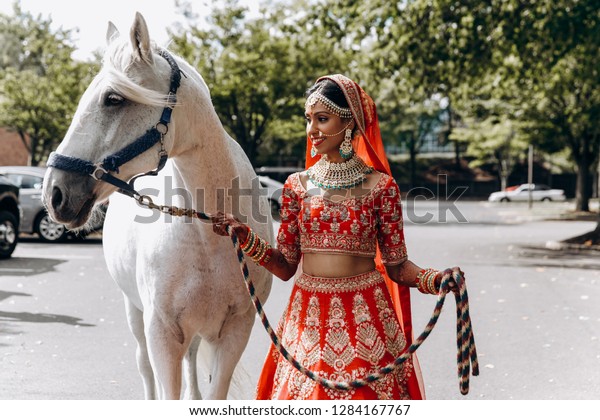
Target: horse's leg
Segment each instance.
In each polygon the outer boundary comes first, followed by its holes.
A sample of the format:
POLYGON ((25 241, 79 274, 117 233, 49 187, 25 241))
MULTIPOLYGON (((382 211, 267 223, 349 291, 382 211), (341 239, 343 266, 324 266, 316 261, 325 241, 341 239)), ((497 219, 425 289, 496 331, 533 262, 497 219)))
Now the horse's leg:
POLYGON ((251 307, 247 313, 228 317, 224 324, 219 335, 219 339, 211 344, 214 354, 211 372, 211 379, 207 399, 226 399, 235 367, 240 359, 249 339, 254 320, 254 307, 251 307))
POLYGON ((144 395, 145 399, 156 399, 156 393, 153 370, 149 359, 146 338, 144 331, 143 312, 133 305, 129 299, 125 296, 125 305, 127 318, 129 327, 135 338, 137 343, 136 356, 137 366, 142 379, 144 390, 144 395))
POLYGON ((182 363, 186 348, 190 344, 184 342, 184 333, 177 324, 165 324, 157 314, 149 314, 145 317, 146 333, 150 359, 155 375, 159 396, 162 399, 180 399, 182 380, 182 363))
POLYGON ((192 340, 184 358, 183 365, 185 388, 183 394, 183 399, 195 399, 197 400, 202 399, 201 393, 199 388, 197 364, 197 359, 199 347, 201 340, 200 336, 196 335, 192 340))

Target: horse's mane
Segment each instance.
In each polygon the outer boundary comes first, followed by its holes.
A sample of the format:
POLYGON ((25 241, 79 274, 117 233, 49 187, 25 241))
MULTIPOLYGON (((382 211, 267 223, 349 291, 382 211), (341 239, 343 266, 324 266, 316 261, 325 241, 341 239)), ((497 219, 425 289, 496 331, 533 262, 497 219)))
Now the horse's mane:
MULTIPOLYGON (((118 38, 111 42, 107 48, 103 58, 103 66, 101 72, 108 85, 119 94, 131 101, 145 105, 158 106, 165 106, 167 103, 167 97, 165 93, 155 91, 144 87, 129 77, 127 73, 130 68, 141 60, 132 53, 130 44, 126 39, 118 38)), ((156 51, 157 47, 153 41, 151 50, 156 51)))

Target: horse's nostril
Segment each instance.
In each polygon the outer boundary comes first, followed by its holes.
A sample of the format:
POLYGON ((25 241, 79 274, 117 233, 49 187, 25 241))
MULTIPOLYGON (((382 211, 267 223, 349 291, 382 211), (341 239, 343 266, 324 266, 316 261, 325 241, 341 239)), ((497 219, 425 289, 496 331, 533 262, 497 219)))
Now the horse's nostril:
POLYGON ((63 200, 63 195, 61 191, 58 187, 54 187, 52 191, 52 196, 51 203, 53 208, 55 209, 59 208, 63 200))

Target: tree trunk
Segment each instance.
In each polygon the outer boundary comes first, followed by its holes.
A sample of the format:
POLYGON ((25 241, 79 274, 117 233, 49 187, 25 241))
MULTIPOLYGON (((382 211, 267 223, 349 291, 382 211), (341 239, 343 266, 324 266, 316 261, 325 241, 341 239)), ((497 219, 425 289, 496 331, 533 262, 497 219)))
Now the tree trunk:
POLYGON ((591 165, 588 149, 589 140, 585 137, 582 141, 582 151, 580 155, 580 158, 577 163, 576 203, 576 211, 589 211, 590 189, 589 181, 590 169, 590 163, 591 165))
POLYGON ((583 234, 578 236, 567 239, 561 242, 580 245, 588 245, 586 246, 596 245, 596 246, 600 245, 600 214, 599 212, 598 222, 596 228, 592 231, 583 234))
POLYGON ((417 151, 414 143, 414 139, 411 139, 409 145, 410 167, 410 189, 414 188, 416 184, 416 161, 417 151))
MULTIPOLYGON (((449 140, 451 134, 453 130, 453 116, 452 107, 449 99, 449 103, 447 108, 448 112, 448 126, 446 136, 446 140, 449 140)), ((458 172, 461 168, 460 159, 460 145, 458 141, 453 141, 454 145, 455 159, 455 167, 458 172)))

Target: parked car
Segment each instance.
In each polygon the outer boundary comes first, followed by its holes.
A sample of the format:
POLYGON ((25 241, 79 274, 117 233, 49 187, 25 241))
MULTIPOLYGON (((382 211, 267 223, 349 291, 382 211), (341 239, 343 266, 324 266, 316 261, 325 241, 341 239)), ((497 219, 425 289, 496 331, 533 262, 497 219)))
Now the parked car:
POLYGON ((515 188, 511 187, 508 188, 504 191, 494 192, 489 196, 488 201, 495 202, 524 201, 529 201, 529 191, 532 190, 532 201, 565 201, 566 199, 563 189, 552 189, 546 185, 542 184, 521 184, 515 188))
MULTIPOLYGON (((48 214, 42 202, 42 185, 44 176, 47 168, 41 167, 15 166, 0 166, 0 174, 5 176, 20 189, 20 202, 22 210, 22 218, 19 230, 20 233, 24 233, 37 234, 43 240, 49 242, 55 242, 63 240, 69 236, 82 236, 86 233, 72 233, 63 225, 52 220, 48 214)), ((104 217, 102 215, 99 222, 90 230, 96 230, 101 229, 104 217)))
POLYGON ((283 185, 282 183, 271 178, 266 176, 260 176, 259 174, 258 178, 260 183, 263 188, 267 190, 267 194, 273 215, 278 215, 281 204, 281 199, 283 189, 283 185))
POLYGON ((18 240, 18 230, 21 217, 19 203, 19 188, 15 185, 6 177, 0 175, 0 259, 9 258, 15 250, 18 240))

